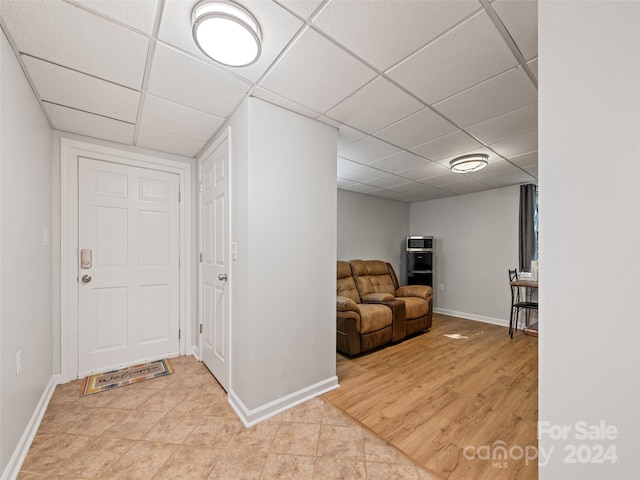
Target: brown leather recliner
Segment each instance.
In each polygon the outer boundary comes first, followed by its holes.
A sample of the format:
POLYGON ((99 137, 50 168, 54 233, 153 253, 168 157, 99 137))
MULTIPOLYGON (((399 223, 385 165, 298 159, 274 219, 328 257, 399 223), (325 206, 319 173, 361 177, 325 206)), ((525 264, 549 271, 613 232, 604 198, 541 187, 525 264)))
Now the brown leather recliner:
POLYGON ((362 303, 352 275, 349 263, 344 261, 337 261, 337 350, 348 355, 356 355, 404 338, 406 330, 404 323, 404 303, 395 301, 383 301, 376 303, 362 303))
POLYGON ((432 309, 433 297, 433 291, 430 286, 416 285, 400 286, 392 266, 384 261, 374 260, 351 260, 350 265, 352 275, 361 300, 365 303, 378 301, 382 299, 387 300, 391 298, 404 302, 406 313, 406 335, 411 335, 431 327, 433 313, 432 309))

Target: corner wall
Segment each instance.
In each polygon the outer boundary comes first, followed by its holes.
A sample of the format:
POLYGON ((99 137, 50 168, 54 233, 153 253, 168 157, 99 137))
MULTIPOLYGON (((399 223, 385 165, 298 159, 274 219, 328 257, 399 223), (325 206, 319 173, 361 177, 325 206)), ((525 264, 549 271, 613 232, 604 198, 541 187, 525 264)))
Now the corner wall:
POLYGON ((238 260, 232 261, 231 294, 231 345, 230 402, 245 423, 250 425, 337 386, 335 344, 336 178, 336 130, 330 127, 254 98, 248 98, 231 119, 231 223, 232 237, 238 248, 238 260))
POLYGON ((539 1, 540 77, 540 266, 539 417, 542 426, 539 447, 549 458, 539 467, 540 480, 640 479, 640 313, 637 300, 640 289, 640 98, 640 2, 635 2, 539 1), (593 433, 590 439, 581 435, 586 428, 593 433))
POLYGON ((52 314, 52 179, 51 129, 3 32, 0 36, 0 240, 0 477, 9 479, 14 475, 28 444, 25 440, 34 424, 33 418, 38 412, 40 402, 53 387, 52 314), (22 354, 22 369, 20 376, 16 374, 16 353, 22 354))

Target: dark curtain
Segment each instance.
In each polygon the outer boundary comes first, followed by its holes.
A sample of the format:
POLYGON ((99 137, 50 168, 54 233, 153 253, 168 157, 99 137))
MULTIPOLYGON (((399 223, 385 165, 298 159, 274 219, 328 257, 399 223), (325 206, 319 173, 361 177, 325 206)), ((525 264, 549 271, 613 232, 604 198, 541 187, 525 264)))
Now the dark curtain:
POLYGON ((519 270, 527 272, 530 271, 531 261, 537 259, 537 246, 535 222, 537 198, 536 185, 532 184, 520 185, 519 218, 519 270))

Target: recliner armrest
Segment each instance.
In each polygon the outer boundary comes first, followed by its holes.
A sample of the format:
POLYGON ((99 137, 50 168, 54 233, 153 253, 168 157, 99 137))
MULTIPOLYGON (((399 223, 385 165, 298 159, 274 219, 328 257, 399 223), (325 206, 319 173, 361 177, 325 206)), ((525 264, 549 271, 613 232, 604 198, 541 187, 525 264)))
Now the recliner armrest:
POLYGON ((362 299, 363 303, 378 303, 390 301, 394 299, 393 295, 389 293, 373 293, 365 295, 362 299))
POLYGON ((432 287, 423 285, 409 285, 398 288, 396 291, 396 297, 419 297, 427 300, 433 295, 433 291, 432 287))
POLYGON ((357 303, 351 299, 347 297, 341 296, 336 296, 337 304, 337 311, 352 311, 359 312, 359 308, 357 303))

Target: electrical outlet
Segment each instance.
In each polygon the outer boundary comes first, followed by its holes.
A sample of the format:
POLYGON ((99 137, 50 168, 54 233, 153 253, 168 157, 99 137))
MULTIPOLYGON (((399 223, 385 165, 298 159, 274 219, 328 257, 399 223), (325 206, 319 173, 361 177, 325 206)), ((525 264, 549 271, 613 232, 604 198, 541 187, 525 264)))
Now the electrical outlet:
POLYGON ((20 351, 19 350, 16 354, 16 374, 17 376, 21 374, 22 366, 22 352, 20 351))
POLYGON ((444 291, 445 290, 445 286, 444 283, 440 283, 439 285, 439 289, 440 291, 444 291))

